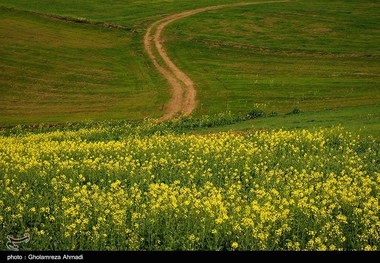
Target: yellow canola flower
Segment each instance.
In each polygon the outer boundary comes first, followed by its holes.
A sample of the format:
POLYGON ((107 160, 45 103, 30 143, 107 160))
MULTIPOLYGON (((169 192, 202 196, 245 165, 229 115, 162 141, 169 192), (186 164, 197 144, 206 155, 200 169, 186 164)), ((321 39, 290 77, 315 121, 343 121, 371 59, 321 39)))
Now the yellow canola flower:
POLYGON ((5 233, 30 231, 36 240, 30 243, 32 249, 70 248, 104 250, 217 249, 236 249, 341 250, 349 249, 364 250, 375 250, 380 247, 380 210, 379 206, 380 180, 378 161, 378 148, 376 144, 361 140, 339 128, 295 131, 253 131, 241 134, 229 132, 201 135, 165 133, 151 133, 147 136, 134 131, 116 140, 111 137, 112 129, 105 127, 94 128, 0 137, 0 184, 4 186, 0 190, 0 222, 5 233))

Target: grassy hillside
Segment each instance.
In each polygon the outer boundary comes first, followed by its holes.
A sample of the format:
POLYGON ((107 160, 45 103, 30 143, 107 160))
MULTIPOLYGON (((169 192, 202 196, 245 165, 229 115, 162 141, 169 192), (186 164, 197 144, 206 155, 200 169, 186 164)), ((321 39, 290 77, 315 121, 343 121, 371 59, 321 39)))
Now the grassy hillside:
POLYGON ((146 57, 141 46, 134 40, 136 36, 132 33, 121 30, 110 30, 91 25, 81 25, 59 21, 23 12, 1 9, 0 16, 0 126, 24 123, 79 121, 86 119, 139 119, 149 116, 160 116, 162 107, 169 95, 165 83, 155 72, 146 57))
POLYGON ((169 100, 169 87, 156 71, 146 55, 142 45, 142 38, 148 25, 163 15, 200 6, 204 6, 233 1, 203 1, 197 4, 192 1, 183 1, 183 5, 179 5, 174 1, 153 1, 141 3, 141 1, 63 1, 8 1, 1 0, 0 5, 17 9, 89 19, 93 21, 110 22, 124 25, 128 30, 107 30, 93 25, 69 23, 24 12, 6 9, 1 9, 0 20, 0 35, 5 36, 0 39, 0 71, 0 126, 10 126, 20 124, 47 122, 60 123, 86 120, 123 119, 133 120, 148 117, 158 117, 162 115, 164 104, 169 100))
MULTIPOLYGON (((55 0, 51 1, 37 0, 0 0, 0 5, 52 14, 64 15, 74 17, 84 17, 96 21, 104 21, 119 24, 133 29, 139 31, 145 31, 149 24, 166 15, 190 9, 220 4, 242 2, 238 0, 204 0, 200 1, 188 0, 103 0, 79 0, 55 0)), ((247 0, 246 2, 256 2, 247 0)))
MULTIPOLYGON (((352 126, 360 126, 361 116, 374 116, 368 121, 372 131, 378 129, 380 68, 379 55, 380 5, 372 1, 303 1, 230 8, 200 14, 175 22, 165 32, 167 49, 175 62, 194 79, 198 90, 199 106, 195 114, 211 114, 228 110, 237 113, 244 113, 258 107, 267 112, 285 113, 297 108, 307 112, 315 112, 320 120, 335 118, 336 123, 352 122, 352 126), (353 113, 354 118, 348 114, 339 114, 341 110, 353 113)), ((85 119, 138 119, 159 116, 169 95, 167 84, 158 74, 148 60, 142 46, 142 38, 148 25, 165 15, 199 7, 240 1, 189 1, 131 1, 50 1, 0 0, 0 5, 41 12, 120 24, 131 30, 106 30, 92 25, 67 23, 22 12, 3 10, 0 26, 2 35, 11 35, 9 39, 2 38, 1 76, 2 102, 0 109, 0 122, 1 126, 24 123, 79 121, 85 119), (47 37, 55 39, 60 38, 60 47, 47 37)), ((277 127, 287 125, 279 121, 277 127)))
POLYGON ((166 42, 170 54, 184 71, 192 77, 197 85, 202 106, 198 109, 198 113, 214 113, 226 110, 246 112, 255 107, 271 112, 288 112, 295 108, 310 111, 318 110, 320 114, 324 114, 322 110, 329 109, 349 108, 353 113, 364 106, 380 115, 380 33, 380 4, 369 1, 299 1, 295 2, 228 8, 200 14, 181 20, 171 25, 166 32, 166 42))

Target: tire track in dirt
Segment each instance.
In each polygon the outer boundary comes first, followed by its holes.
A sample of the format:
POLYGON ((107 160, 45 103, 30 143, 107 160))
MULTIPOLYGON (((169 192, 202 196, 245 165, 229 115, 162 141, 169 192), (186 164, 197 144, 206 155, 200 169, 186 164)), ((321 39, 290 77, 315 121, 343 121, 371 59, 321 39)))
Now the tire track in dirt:
POLYGON ((277 3, 290 2, 287 0, 282 0, 278 1, 254 2, 245 2, 212 6, 191 10, 171 15, 167 17, 157 21, 150 26, 147 31, 144 38, 144 46, 148 55, 157 69, 167 80, 171 88, 172 97, 166 106, 164 115, 158 121, 164 121, 172 118, 178 115, 189 115, 196 107, 196 90, 195 85, 189 76, 176 66, 167 53, 164 47, 162 33, 166 26, 180 19, 200 13, 230 7, 277 3))

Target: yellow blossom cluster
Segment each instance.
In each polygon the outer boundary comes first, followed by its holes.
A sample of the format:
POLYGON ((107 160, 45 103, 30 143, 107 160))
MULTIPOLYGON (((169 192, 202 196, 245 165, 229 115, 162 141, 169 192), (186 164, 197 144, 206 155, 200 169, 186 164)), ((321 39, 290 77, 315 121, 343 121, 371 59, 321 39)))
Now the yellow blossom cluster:
POLYGON ((377 143, 367 138, 362 139, 338 128, 329 129, 290 131, 256 131, 240 134, 230 132, 202 135, 177 134, 171 133, 147 136, 134 133, 115 139, 102 139, 94 135, 102 133, 104 128, 100 127, 92 130, 61 131, 0 136, 0 248, 5 249, 6 235, 22 236, 26 232, 31 234, 30 242, 20 245, 23 249, 46 250, 177 250, 380 250, 380 191, 379 148, 377 143))

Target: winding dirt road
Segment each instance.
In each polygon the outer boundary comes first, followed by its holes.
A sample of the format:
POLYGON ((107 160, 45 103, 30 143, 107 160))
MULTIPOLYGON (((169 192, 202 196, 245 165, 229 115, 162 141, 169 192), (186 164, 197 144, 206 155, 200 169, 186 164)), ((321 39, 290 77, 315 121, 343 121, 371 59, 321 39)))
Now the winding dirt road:
POLYGON ((158 121, 164 121, 172 118, 178 115, 190 115, 196 106, 196 91, 194 83, 189 76, 177 67, 169 57, 163 45, 163 40, 162 33, 166 26, 180 19, 203 12, 230 7, 264 4, 288 2, 287 0, 283 0, 279 1, 255 2, 246 2, 220 5, 205 7, 174 14, 153 23, 148 29, 144 38, 144 46, 150 58, 157 69, 167 80, 172 90, 172 96, 165 109, 165 114, 158 121))

